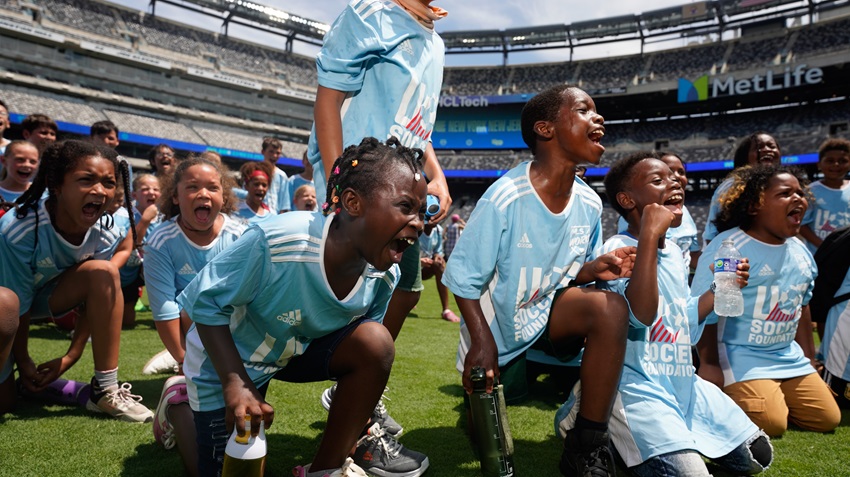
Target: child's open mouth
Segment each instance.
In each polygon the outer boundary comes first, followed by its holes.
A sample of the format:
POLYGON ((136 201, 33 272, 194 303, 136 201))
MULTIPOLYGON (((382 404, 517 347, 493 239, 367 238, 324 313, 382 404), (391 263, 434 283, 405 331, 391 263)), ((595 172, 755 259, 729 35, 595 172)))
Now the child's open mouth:
POLYGON ((407 248, 411 246, 415 243, 417 239, 409 237, 396 239, 391 243, 389 248, 390 252, 390 257, 393 263, 397 264, 401 262, 403 254, 407 248))
POLYGON ((600 143, 605 134, 605 132, 604 128, 600 128, 591 132, 588 137, 589 137, 591 141, 601 146, 601 144, 600 143))
POLYGON ((795 207, 788 215, 788 220, 795 226, 800 226, 802 220, 806 210, 801 207, 795 207))
POLYGON ((99 202, 95 201, 95 202, 86 203, 82 208, 83 216, 90 220, 96 220, 100 215, 101 210, 104 202, 99 202))
POLYGON ((663 205, 673 212, 676 213, 681 213, 684 201, 684 194, 681 192, 675 192, 664 201, 663 205))
POLYGON ((202 224, 205 224, 209 222, 211 213, 211 208, 208 206, 201 206, 194 209, 194 214, 196 221, 202 224))

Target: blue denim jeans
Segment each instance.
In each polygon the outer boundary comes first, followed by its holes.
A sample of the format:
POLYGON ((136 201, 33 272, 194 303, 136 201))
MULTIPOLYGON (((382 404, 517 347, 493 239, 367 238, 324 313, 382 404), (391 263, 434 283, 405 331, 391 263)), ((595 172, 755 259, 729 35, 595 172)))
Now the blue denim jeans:
MULTIPOLYGON (((684 450, 657 456, 629 469, 632 474, 639 477, 711 477, 703 458, 698 452, 691 450, 684 450)), ((759 473, 767 468, 754 459, 750 447, 755 440, 763 436, 767 439, 766 435, 761 430, 731 452, 721 457, 711 460, 728 472, 740 475, 751 475, 759 473)))

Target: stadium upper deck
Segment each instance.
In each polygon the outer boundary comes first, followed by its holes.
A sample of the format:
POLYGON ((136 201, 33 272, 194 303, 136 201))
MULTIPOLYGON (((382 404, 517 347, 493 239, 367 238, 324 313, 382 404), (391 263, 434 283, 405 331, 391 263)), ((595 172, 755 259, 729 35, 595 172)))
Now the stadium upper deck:
MULTIPOLYGON (((692 161, 728 159, 729 139, 759 128, 779 132, 792 155, 806 153, 829 134, 847 134, 848 100, 817 106, 815 102, 846 97, 847 79, 842 67, 850 60, 849 1, 725 0, 693 3, 660 11, 580 23, 494 32, 443 32, 450 53, 493 50, 505 53, 542 47, 572 50, 597 43, 677 37, 716 37, 720 40, 684 48, 611 58, 532 65, 447 68, 443 90, 450 95, 500 95, 508 102, 524 102, 528 95, 553 84, 571 82, 591 91, 609 121, 610 158, 637 148, 661 146, 686 149, 692 161), (747 77, 773 72, 781 79, 786 68, 793 72, 801 65, 822 70, 821 82, 778 91, 681 103, 675 100, 680 79, 747 77), (718 116, 741 108, 760 108, 787 104, 789 109, 718 116)), ((272 134, 289 140, 289 158, 299 157, 312 119, 311 109, 316 83, 314 60, 292 53, 292 41, 319 43, 326 25, 247 2, 228 21, 224 14, 235 4, 227 0, 202 0, 167 2, 220 18, 225 29, 230 21, 281 34, 283 48, 276 49, 181 24, 147 13, 93 0, 0 0, 0 69, 4 92, 18 116, 43 110, 51 100, 90 107, 89 116, 78 115, 75 108, 59 108, 54 115, 84 129, 91 117, 115 119, 131 141, 176 141, 184 151, 212 147, 232 157, 251 158, 248 138, 272 134)), ((449 169, 505 169, 525 156, 518 146, 495 156, 490 152, 448 154, 444 162, 449 169)), ((443 108, 439 119, 449 121, 457 109, 443 108)), ((454 150, 470 149, 462 142, 454 150)), ((439 130, 434 143, 439 147, 439 130)))

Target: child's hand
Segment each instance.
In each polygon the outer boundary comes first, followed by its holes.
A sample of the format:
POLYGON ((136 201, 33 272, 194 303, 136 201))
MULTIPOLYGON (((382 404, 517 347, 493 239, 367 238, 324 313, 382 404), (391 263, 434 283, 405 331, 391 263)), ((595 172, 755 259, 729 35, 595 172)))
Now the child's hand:
POLYGON ((156 205, 150 205, 142 212, 141 217, 142 222, 146 223, 150 223, 155 219, 159 212, 156 205))
POLYGON ((749 263, 748 258, 742 258, 738 263, 736 275, 737 275, 737 283, 740 288, 744 288, 748 285, 749 271, 750 266, 749 263))
POLYGON ((471 394, 473 390, 472 383, 470 376, 471 371, 474 367, 479 366, 485 370, 486 382, 486 392, 491 393, 493 389, 494 380, 499 377, 498 358, 498 351, 494 339, 488 340, 473 340, 465 359, 462 378, 462 382, 464 389, 467 394, 471 394))
POLYGON ((675 218, 675 215, 668 209, 660 204, 649 204, 644 207, 641 217, 640 235, 650 237, 653 241, 657 239, 659 248, 663 248, 664 244, 664 239, 667 231, 675 218))
POLYGON ((251 415, 250 431, 252 436, 258 436, 260 421, 263 421, 266 429, 270 428, 274 419, 274 408, 265 401, 251 382, 245 383, 237 378, 222 385, 226 408, 225 419, 227 431, 231 433, 235 425, 238 433, 242 435, 245 431, 245 415, 251 415))
POLYGON ((598 257, 592 262, 589 263, 592 276, 597 280, 608 281, 623 278, 630 277, 637 251, 635 246, 619 248, 598 257))

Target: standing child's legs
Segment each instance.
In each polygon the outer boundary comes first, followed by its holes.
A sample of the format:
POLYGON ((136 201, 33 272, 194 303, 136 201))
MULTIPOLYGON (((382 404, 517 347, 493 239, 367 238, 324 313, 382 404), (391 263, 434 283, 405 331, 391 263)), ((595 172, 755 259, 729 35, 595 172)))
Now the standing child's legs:
POLYGON ((135 307, 139 297, 139 286, 135 283, 121 289, 124 302, 124 306, 122 316, 122 329, 130 329, 135 326, 136 314, 135 307))
POLYGON ((20 319, 20 306, 16 294, 7 288, 0 287, 0 415, 10 411, 14 408, 16 400, 16 393, 11 352, 12 346, 17 330, 20 319))

